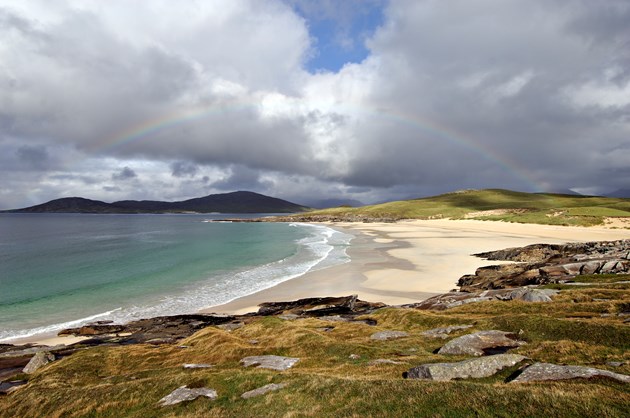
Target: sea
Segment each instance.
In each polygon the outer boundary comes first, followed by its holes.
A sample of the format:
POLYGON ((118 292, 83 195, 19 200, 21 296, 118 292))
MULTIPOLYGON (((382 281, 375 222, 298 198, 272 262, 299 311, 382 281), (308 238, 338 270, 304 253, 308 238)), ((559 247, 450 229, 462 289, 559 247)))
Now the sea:
POLYGON ((257 217, 264 215, 203 214, 134 215, 94 214, 0 214, 0 342, 9 343, 18 338, 53 335, 63 329, 98 321, 121 323, 148 317, 192 313, 251 294, 312 271, 348 262, 347 248, 353 236, 324 226, 298 223, 256 223, 220 222, 220 218, 257 217))

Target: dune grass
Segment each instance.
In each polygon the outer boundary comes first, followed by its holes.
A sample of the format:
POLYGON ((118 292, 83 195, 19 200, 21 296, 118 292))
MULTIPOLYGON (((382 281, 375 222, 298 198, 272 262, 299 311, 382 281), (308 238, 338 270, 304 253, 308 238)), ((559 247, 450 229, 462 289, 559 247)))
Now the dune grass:
POLYGON ((341 207, 315 211, 299 216, 304 217, 330 216, 349 217, 363 216, 377 218, 406 219, 432 219, 437 218, 497 220, 511 222, 579 226, 601 225, 607 217, 630 217, 630 199, 519 192, 497 189, 486 189, 455 192, 433 197, 386 203, 355 208, 341 207))
POLYGON ((176 345, 143 345, 90 348, 48 365, 30 377, 30 383, 9 396, 0 397, 0 416, 5 417, 159 417, 233 417, 254 416, 277 417, 377 417, 388 416, 405 417, 530 416, 535 417, 576 416, 620 417, 627 413, 630 394, 629 386, 605 380, 523 384, 505 383, 515 367, 490 378, 439 383, 401 379, 402 372, 424 363, 463 360, 464 356, 449 356, 434 354, 446 340, 423 337, 421 332, 432 328, 458 324, 471 324, 473 328, 452 333, 453 338, 476 330, 497 329, 518 333, 527 344, 513 351, 529 357, 528 362, 538 361, 592 366, 630 375, 630 329, 618 313, 627 311, 630 300, 630 284, 618 284, 614 290, 607 287, 612 277, 602 276, 603 285, 598 287, 597 275, 586 278, 594 287, 564 289, 551 303, 489 302, 466 305, 440 312, 385 308, 368 316, 378 321, 377 327, 354 323, 329 322, 318 319, 283 320, 275 317, 259 318, 232 333, 210 326, 176 345), (163 408, 157 405, 158 400, 181 385, 215 388, 220 396, 214 401, 203 399, 163 408), (285 355, 301 358, 296 367, 284 372, 242 367, 239 362, 242 357, 263 354, 285 355), (286 382, 287 388, 245 401, 239 394, 267 384, 286 382), (408 338, 386 341, 372 341, 370 335, 379 330, 402 330, 411 334, 408 338), (182 363, 215 363, 212 369, 184 370, 182 363), (373 359, 391 359, 401 364, 369 365, 373 359), (626 361, 620 368, 609 365, 610 361, 626 361))

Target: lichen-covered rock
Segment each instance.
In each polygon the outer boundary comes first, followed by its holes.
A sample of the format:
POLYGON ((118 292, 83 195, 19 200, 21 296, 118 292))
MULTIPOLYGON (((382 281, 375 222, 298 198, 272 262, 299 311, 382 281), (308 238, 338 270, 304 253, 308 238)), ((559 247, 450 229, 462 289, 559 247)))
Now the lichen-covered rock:
POLYGON ((176 404, 187 401, 191 401, 196 399, 201 396, 208 398, 211 400, 215 400, 218 396, 217 392, 213 389, 205 388, 188 388, 185 386, 181 386, 173 391, 168 395, 159 400, 158 402, 162 407, 176 404))
POLYGON ((271 355, 264 355, 262 356, 251 356, 243 358, 241 361, 244 367, 254 366, 255 364, 259 368, 263 368, 275 370, 282 371, 286 370, 294 366, 300 359, 296 358, 287 357, 271 355))
POLYGON ((621 382, 630 383, 630 376, 599 369, 581 366, 568 366, 545 363, 536 363, 526 368, 517 378, 511 382, 516 383, 543 381, 549 381, 573 379, 588 379, 598 377, 603 377, 613 379, 621 382))
POLYGON ((283 388, 288 385, 285 383, 276 384, 272 383, 250 391, 246 392, 241 395, 241 398, 248 399, 253 397, 260 396, 272 391, 276 391, 283 388))
POLYGON ((40 368, 53 361, 57 358, 52 353, 45 351, 41 351, 36 353, 26 366, 24 367, 23 372, 29 374, 33 373, 40 368))
POLYGON ((449 381, 455 379, 480 378, 492 376, 501 370, 516 365, 525 359, 523 355, 509 354, 500 354, 497 355, 471 359, 453 363, 437 363, 425 364, 411 369, 407 372, 403 373, 403 378, 420 379, 425 379, 439 381, 449 381))
POLYGON ((517 340, 517 334, 496 330, 490 330, 488 331, 481 331, 474 333, 465 335, 454 339, 445 344, 438 352, 438 354, 467 355, 481 356, 491 354, 497 354, 525 344, 525 342, 517 340))
POLYGON ((370 337, 370 339, 375 340, 382 341, 386 340, 404 338, 409 336, 410 335, 406 332, 402 331, 382 331, 374 333, 370 337))
POLYGON ((444 339, 448 338, 449 334, 456 331, 467 329, 472 327, 474 325, 453 325, 455 326, 450 326, 439 328, 432 329, 422 332, 421 335, 433 338, 440 338, 444 339))

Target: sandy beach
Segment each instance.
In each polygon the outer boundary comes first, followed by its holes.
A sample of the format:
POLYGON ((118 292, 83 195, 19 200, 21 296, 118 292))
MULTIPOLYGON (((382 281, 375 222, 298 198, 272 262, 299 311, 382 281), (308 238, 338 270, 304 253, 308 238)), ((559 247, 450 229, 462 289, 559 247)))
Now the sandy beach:
POLYGON ((382 302, 392 305, 417 302, 433 295, 451 290, 462 275, 473 273, 477 267, 498 263, 484 260, 470 254, 538 243, 557 243, 630 239, 630 230, 593 227, 569 227, 470 220, 414 220, 394 223, 337 223, 328 225, 355 235, 348 250, 351 261, 345 264, 311 272, 268 289, 236 300, 229 303, 201 310, 207 312, 240 314, 255 311, 259 303, 270 301, 282 301, 310 297, 337 296, 358 294, 360 299, 375 302, 382 302))

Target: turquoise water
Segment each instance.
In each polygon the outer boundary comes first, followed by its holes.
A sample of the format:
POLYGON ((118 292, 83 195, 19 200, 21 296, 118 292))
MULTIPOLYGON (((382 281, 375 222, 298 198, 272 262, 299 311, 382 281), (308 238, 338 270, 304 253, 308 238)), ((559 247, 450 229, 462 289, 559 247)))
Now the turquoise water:
POLYGON ((345 250, 352 236, 321 226, 300 224, 262 223, 221 223, 207 221, 227 215, 92 215, 70 214, 0 214, 0 342, 15 338, 48 333, 96 320, 112 320, 122 322, 145 317, 195 312, 202 308, 227 302, 317 269, 348 261, 345 250))

